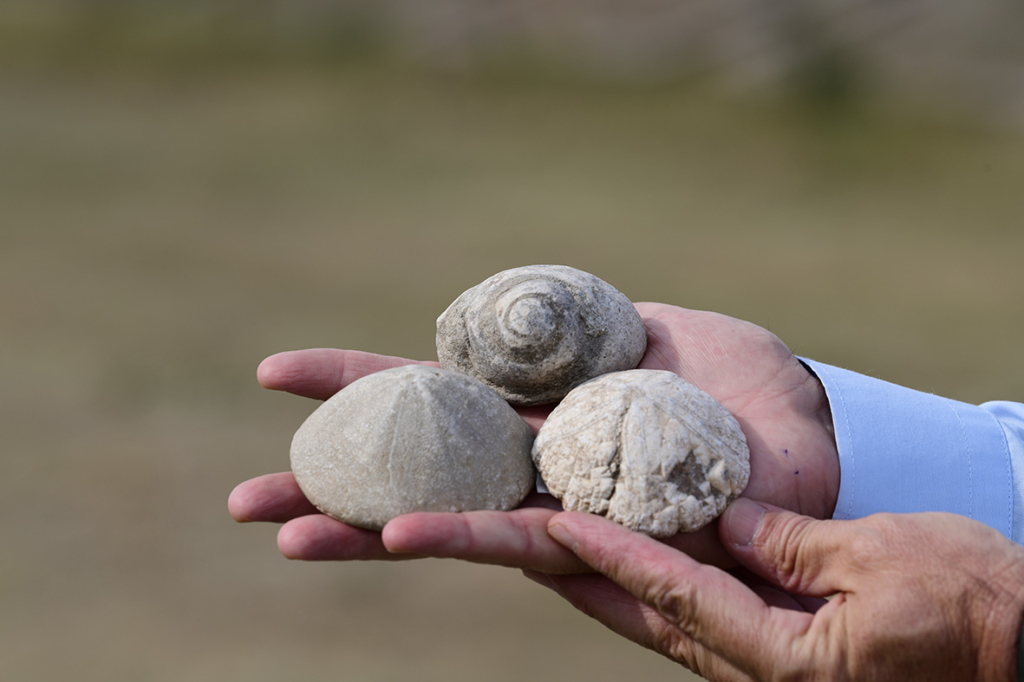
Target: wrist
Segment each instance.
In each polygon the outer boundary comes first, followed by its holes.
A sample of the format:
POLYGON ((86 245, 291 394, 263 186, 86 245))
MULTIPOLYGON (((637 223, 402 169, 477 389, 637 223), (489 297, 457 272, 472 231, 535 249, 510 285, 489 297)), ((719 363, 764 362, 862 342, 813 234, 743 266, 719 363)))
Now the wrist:
POLYGON ((818 376, 810 366, 804 360, 797 358, 801 365, 806 371, 810 377, 809 386, 809 390, 813 394, 812 401, 816 406, 815 417, 825 431, 829 436, 834 447, 836 442, 831 409, 825 388, 818 376))
POLYGON ((1024 635, 1024 547, 1005 541, 1011 545, 1006 561, 1000 566, 993 566, 994 570, 986 584, 980 585, 978 589, 984 596, 976 605, 977 621, 982 623, 978 653, 979 680, 997 682, 1014 682, 1024 679, 1018 672, 1024 670, 1024 660, 1020 660, 1024 635))
POLYGON ((832 518, 838 501, 840 478, 840 464, 830 403, 824 386, 812 368, 801 359, 797 358, 801 365, 806 370, 808 377, 806 385, 809 398, 808 403, 811 407, 810 415, 822 434, 822 442, 826 444, 827 453, 824 457, 825 471, 823 485, 824 497, 822 518, 827 519, 832 518))

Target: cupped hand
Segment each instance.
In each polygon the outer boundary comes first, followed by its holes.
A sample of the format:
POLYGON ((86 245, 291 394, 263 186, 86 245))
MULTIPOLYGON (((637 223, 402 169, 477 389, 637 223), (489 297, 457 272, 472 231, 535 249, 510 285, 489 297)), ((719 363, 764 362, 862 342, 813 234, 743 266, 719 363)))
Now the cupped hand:
POLYGON ((1016 678, 1017 647, 1024 607, 1024 549, 981 523, 952 514, 881 514, 854 521, 820 521, 740 498, 728 508, 717 524, 725 547, 748 571, 744 580, 591 514, 561 513, 549 519, 549 533, 599 573, 590 575, 526 574, 621 635, 671 658, 711 680, 733 682, 760 680, 851 680, 1008 681, 1016 678))
MULTIPOLYGON (((737 418, 750 446, 751 475, 745 496, 817 518, 830 518, 835 506, 839 482, 839 467, 827 400, 819 382, 775 335, 753 324, 719 314, 654 303, 636 304, 647 329, 648 349, 639 367, 672 371, 711 394, 737 418)), ((395 518, 379 533, 357 529, 317 513, 300 491, 290 473, 266 475, 240 484, 230 496, 229 509, 237 520, 285 523, 278 535, 279 550, 290 558, 313 560, 391 559, 415 556, 448 557, 554 573, 589 571, 589 567, 547 534, 546 524, 560 507, 549 495, 531 495, 519 509, 510 512, 418 513, 395 518)), ((264 387, 324 400, 362 376, 415 361, 354 351, 319 349, 276 354, 263 361, 257 375, 264 387)), ((679 534, 665 542, 700 560, 725 566, 735 564, 723 548, 712 525, 693 533, 679 534)), ((537 431, 551 407, 519 408, 524 420, 537 431)))

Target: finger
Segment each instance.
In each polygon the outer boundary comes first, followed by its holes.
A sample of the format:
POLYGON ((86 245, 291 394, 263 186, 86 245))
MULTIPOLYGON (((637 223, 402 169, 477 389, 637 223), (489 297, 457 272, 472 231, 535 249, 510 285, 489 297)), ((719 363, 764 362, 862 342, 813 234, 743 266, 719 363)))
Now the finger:
POLYGON ((282 527, 278 534, 278 547, 282 554, 289 559, 312 561, 383 560, 395 560, 419 558, 412 554, 398 555, 388 552, 381 541, 380 533, 350 526, 325 515, 315 514, 291 520, 282 527))
POLYGON ((657 650, 661 642, 670 639, 672 632, 677 632, 677 628, 664 619, 656 610, 640 601, 630 593, 601 574, 591 573, 580 575, 554 575, 526 570, 524 576, 554 591, 583 613, 600 621, 616 633, 646 648, 657 650))
POLYGON ((383 543, 389 552, 410 553, 441 558, 453 558, 473 562, 520 568, 529 568, 548 573, 590 572, 590 568, 582 562, 569 550, 551 538, 547 531, 547 522, 558 510, 539 507, 527 507, 508 512, 488 511, 476 511, 460 513, 441 513, 423 512, 404 515, 390 521, 382 532, 383 543))
POLYGON ((718 532, 714 524, 710 524, 696 531, 679 534, 660 540, 665 544, 686 554, 698 562, 712 565, 725 569, 731 568, 737 564, 736 560, 724 549, 718 536, 718 532))
POLYGON ((239 484, 229 496, 228 505, 230 514, 237 522, 267 522, 282 523, 298 517, 317 513, 317 509, 309 502, 296 483, 293 475, 289 471, 261 476, 239 484))
MULTIPOLYGON (((265 359, 257 368, 257 379, 264 388, 289 392, 301 396, 321 400, 325 400, 356 380, 373 373, 396 367, 412 364, 438 366, 437 362, 420 361, 351 350, 327 349, 310 349, 278 353, 265 359)), ((515 408, 535 434, 553 409, 551 405, 515 408)))
POLYGON ((541 575, 526 572, 527 577, 552 589, 577 609, 598 621, 617 634, 645 647, 667 656, 708 679, 746 682, 751 679, 726 660, 716 655, 682 632, 653 608, 639 600, 628 591, 601 575, 541 575))
POLYGON ((397 357, 380 355, 359 351, 331 349, 311 349, 279 353, 266 358, 257 369, 257 379, 262 386, 269 389, 286 391, 298 395, 321 400, 325 400, 352 382, 364 376, 387 369, 412 364, 421 364, 437 366, 437 362, 423 362, 397 357))
POLYGON ((573 549, 582 560, 658 611, 664 618, 698 643, 742 668, 755 671, 769 665, 776 652, 785 651, 788 641, 808 626, 811 617, 807 614, 771 608, 743 584, 720 569, 700 563, 661 543, 594 515, 564 512, 553 516, 548 525, 549 533, 562 544, 573 549))
POLYGON ((822 597, 852 589, 850 566, 870 529, 841 521, 819 521, 746 498, 739 498, 730 505, 719 520, 719 532, 726 550, 750 570, 791 593, 815 597, 822 597))
POLYGON ((817 609, 810 611, 794 596, 776 587, 765 585, 750 585, 749 587, 767 606, 801 612, 805 612, 814 613, 817 609))
POLYGON ((528 495, 519 506, 520 508, 531 507, 540 507, 557 511, 562 511, 563 509, 560 501, 550 494, 534 492, 528 495))
POLYGON ((517 407, 515 409, 536 435, 541 426, 552 411, 553 407, 549 405, 539 406, 517 407))
POLYGON ((830 602, 823 598, 806 596, 787 592, 746 568, 741 566, 728 570, 731 575, 747 586, 764 600, 769 605, 807 612, 813 614, 830 602))

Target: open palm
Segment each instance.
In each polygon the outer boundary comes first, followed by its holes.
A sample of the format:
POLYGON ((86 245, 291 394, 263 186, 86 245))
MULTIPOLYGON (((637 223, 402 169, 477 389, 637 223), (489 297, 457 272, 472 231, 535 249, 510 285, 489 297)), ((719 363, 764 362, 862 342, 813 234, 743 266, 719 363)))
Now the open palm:
MULTIPOLYGON (((714 396, 736 417, 747 439, 751 456, 751 478, 743 495, 816 518, 829 518, 834 510, 839 484, 839 467, 828 404, 820 383, 776 336, 756 325, 718 314, 653 303, 636 304, 648 333, 648 349, 639 367, 672 371, 714 396)), ((415 513, 393 519, 380 533, 355 528, 318 513, 302 494, 290 472, 263 476, 240 484, 230 496, 229 509, 236 520, 285 523, 278 535, 279 548, 287 557, 312 560, 396 559, 417 556, 450 557, 554 573, 590 571, 575 555, 547 535, 547 521, 560 507, 551 496, 532 494, 519 509, 509 512, 415 513)), ((315 349, 273 355, 262 363, 257 374, 262 386, 324 400, 362 376, 415 361, 354 351, 315 349)), ((676 535, 665 542, 700 560, 726 566, 733 563, 721 546, 713 524, 693 533, 676 535)), ((532 428, 539 429, 551 406, 518 410, 532 428)))

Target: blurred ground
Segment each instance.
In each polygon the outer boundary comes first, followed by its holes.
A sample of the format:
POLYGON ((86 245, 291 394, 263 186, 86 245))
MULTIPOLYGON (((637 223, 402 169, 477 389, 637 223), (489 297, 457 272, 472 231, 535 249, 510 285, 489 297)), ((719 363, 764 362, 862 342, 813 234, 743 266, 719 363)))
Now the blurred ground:
POLYGON ((286 468, 290 437, 315 403, 258 389, 253 374, 262 357, 287 348, 334 346, 432 358, 434 319, 460 292, 500 269, 530 263, 564 263, 596 273, 636 300, 658 300, 743 317, 775 331, 799 354, 967 401, 1024 397, 1021 359, 1024 226, 1024 137, 916 112, 857 108, 831 113, 781 102, 727 99, 702 83, 630 86, 515 72, 442 74, 379 61, 166 64, 120 58, 6 63, 0 74, 0 427, 5 447, 0 466, 0 678, 7 680, 353 680, 680 679, 678 667, 615 637, 513 572, 437 561, 389 565, 312 565, 285 562, 276 552, 273 527, 236 526, 226 514, 226 495, 243 478, 286 468))

